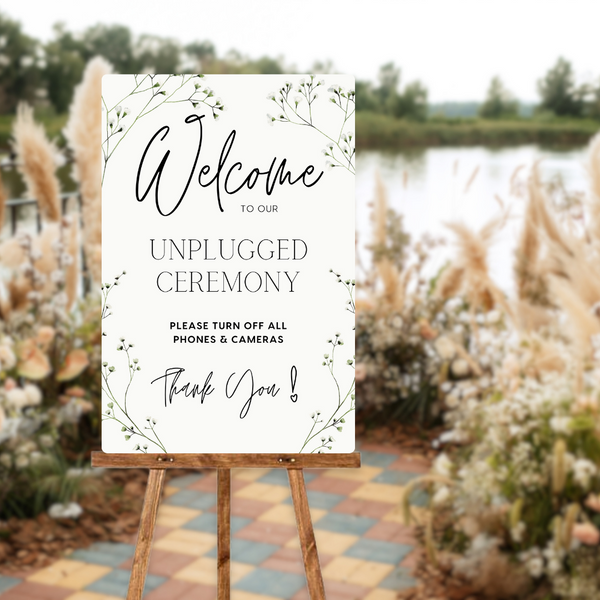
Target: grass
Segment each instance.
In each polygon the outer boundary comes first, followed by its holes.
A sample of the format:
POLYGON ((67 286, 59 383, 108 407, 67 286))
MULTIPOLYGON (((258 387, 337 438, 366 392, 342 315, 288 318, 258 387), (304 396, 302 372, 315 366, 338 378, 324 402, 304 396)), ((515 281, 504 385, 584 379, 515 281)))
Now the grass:
POLYGON ((358 149, 397 149, 409 147, 442 146, 470 146, 474 145, 497 146, 508 146, 535 143, 546 146, 578 146, 586 144, 592 136, 600 130, 600 122, 594 120, 574 119, 529 119, 507 120, 459 119, 432 119, 421 123, 402 120, 375 113, 361 112, 356 115, 356 135, 358 149))
MULTIPOLYGON (((41 115, 35 114, 36 121, 42 123, 46 129, 48 137, 52 140, 56 140, 59 146, 64 146, 65 141, 62 135, 62 130, 66 124, 68 118, 67 114, 55 116, 56 115, 41 115)), ((14 119, 14 115, 5 115, 0 115, 0 151, 8 151, 10 148, 10 140, 12 136, 12 124, 14 119)))
MULTIPOLYGON (((359 112, 356 116, 356 136, 359 149, 400 149, 408 147, 485 145, 486 146, 508 146, 534 143, 547 146, 580 146, 586 144, 593 135, 600 130, 600 122, 594 120, 549 118, 545 119, 492 120, 474 119, 449 119, 433 118, 423 123, 407 121, 375 113, 359 112)), ((69 115, 36 115, 36 119, 43 123, 51 140, 56 138, 59 146, 64 146, 64 139, 61 133, 69 115)), ((10 143, 13 115, 0 115, 0 151, 7 151, 10 147, 10 143)))

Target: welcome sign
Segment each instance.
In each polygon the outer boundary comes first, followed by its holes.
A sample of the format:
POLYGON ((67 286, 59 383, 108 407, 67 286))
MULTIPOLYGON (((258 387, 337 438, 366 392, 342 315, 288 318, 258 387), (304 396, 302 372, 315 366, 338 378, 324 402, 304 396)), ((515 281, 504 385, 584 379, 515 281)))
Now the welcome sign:
POLYGON ((354 448, 354 81, 350 76, 158 75, 108 75, 103 80, 102 202, 103 206, 103 347, 102 351, 103 413, 102 444, 104 452, 239 453, 353 452, 354 448))

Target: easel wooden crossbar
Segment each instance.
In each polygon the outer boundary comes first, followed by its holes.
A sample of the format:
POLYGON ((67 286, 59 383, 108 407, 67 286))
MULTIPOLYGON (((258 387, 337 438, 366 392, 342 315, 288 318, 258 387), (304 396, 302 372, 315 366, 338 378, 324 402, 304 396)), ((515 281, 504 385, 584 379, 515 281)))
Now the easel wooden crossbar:
POLYGON ((302 469, 309 468, 360 468, 360 453, 340 454, 108 454, 95 451, 92 455, 92 466, 108 468, 149 468, 149 476, 140 523, 128 591, 127 600, 141 600, 148 568, 152 540, 165 477, 166 469, 217 469, 217 521, 218 525, 217 568, 218 579, 217 588, 217 600, 230 600, 230 567, 231 557, 230 548, 231 468, 287 468, 309 593, 311 600, 325 600, 324 587, 302 469))

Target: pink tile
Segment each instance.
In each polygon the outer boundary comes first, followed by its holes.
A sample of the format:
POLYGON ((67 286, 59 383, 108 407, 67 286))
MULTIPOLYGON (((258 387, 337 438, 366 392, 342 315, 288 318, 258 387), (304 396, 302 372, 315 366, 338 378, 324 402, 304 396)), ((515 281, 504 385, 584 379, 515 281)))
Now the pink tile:
POLYGON ((216 600, 217 596, 217 587, 201 584, 193 584, 191 588, 176 600, 216 600))
POLYGON ((388 469, 393 470, 398 470, 413 473, 418 473, 420 474, 429 472, 431 466, 429 461, 422 457, 417 456, 403 455, 391 464, 389 465, 388 469))
POLYGON ((48 560, 42 567, 30 568, 24 568, 12 570, 8 568, 4 565, 0 565, 0 575, 4 575, 10 577, 20 579, 26 579, 30 577, 42 569, 46 567, 51 565, 56 559, 52 560, 48 560))
POLYGON ((145 600, 181 600, 184 595, 194 588, 196 584, 184 581, 171 579, 146 595, 144 597, 145 600))
POLYGON ((74 593, 72 589, 56 587, 32 582, 24 582, 7 591, 2 594, 2 600, 63 600, 74 593))
POLYGON ((343 495, 349 495, 364 483, 360 482, 333 477, 328 477, 323 475, 316 478, 306 485, 307 489, 312 490, 343 495))
POLYGON ((381 519, 393 509, 396 505, 395 503, 391 503, 352 498, 347 498, 334 507, 333 512, 337 512, 376 519, 381 519))
POLYGON ((400 566, 412 569, 416 567, 421 557, 421 550, 417 549, 407 555, 404 559, 400 564, 400 566))
MULTIPOLYGON (((325 592, 327 600, 360 600, 366 596, 371 590, 371 588, 340 582, 328 580, 324 581, 325 592)), ((300 590, 293 596, 291 600, 310 600, 307 588, 305 587, 300 590)))
POLYGON ((414 528, 390 521, 381 521, 375 525, 364 534, 364 537, 384 541, 401 544, 416 545, 417 541, 414 535, 414 528))
MULTIPOLYGON (((217 493, 217 475, 216 474, 210 474, 195 482, 186 487, 185 489, 208 492, 217 493)), ((247 486, 251 482, 231 477, 231 486, 232 494, 247 486)))
MULTIPOLYGON (((165 526, 157 525, 156 524, 155 528, 153 540, 155 541, 160 539, 172 531, 173 531, 173 528, 165 526)), ((137 535, 136 533, 134 541, 131 543, 135 544, 137 541, 137 535)))
MULTIPOLYGON (((273 507, 273 503, 264 502, 246 498, 232 497, 231 502, 231 514, 237 516, 245 517, 255 519, 269 509, 273 507)), ((216 506, 209 510, 216 513, 216 506)))
POLYGON ((235 537, 260 542, 268 543, 278 545, 283 545, 291 539, 297 536, 297 527, 290 525, 277 523, 273 523, 266 521, 255 521, 235 533, 235 537))
MULTIPOLYGON (((166 577, 171 577, 172 575, 195 561, 197 557, 178 553, 174 553, 159 549, 153 549, 151 552, 148 573, 166 577)), ((128 570, 132 569, 133 557, 120 564, 120 568, 128 570)))
POLYGON ((209 492, 217 492, 217 476, 216 472, 206 475, 197 481, 189 485, 186 489, 209 492))
POLYGON ((304 574, 304 568, 302 554, 300 549, 292 548, 281 548, 259 566, 262 568, 291 573, 304 574))
POLYGON ((348 583, 329 580, 324 581, 326 596, 327 600, 359 600, 365 597, 371 590, 371 588, 348 583))

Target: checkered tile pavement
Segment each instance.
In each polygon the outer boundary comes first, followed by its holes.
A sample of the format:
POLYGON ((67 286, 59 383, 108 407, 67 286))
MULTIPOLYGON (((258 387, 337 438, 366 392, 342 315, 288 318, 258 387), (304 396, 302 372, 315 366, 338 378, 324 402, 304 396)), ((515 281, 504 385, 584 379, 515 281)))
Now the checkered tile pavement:
MULTIPOLYGON (((415 559, 415 542, 411 529, 403 525, 400 503, 404 484, 428 469, 423 459, 400 454, 389 447, 364 444, 360 447, 363 465, 361 469, 307 470, 304 475, 328 600, 395 600, 397 591, 414 583, 410 571, 415 559)), ((232 471, 231 559, 232 600, 309 600, 286 470, 245 469, 232 471)), ((216 596, 217 568, 216 472, 178 477, 169 481, 159 513, 144 596, 145 600, 214 600, 216 596)), ((86 549, 77 550, 46 568, 17 577, 0 576, 0 599, 5 600, 119 600, 126 597, 135 540, 130 543, 97 543, 86 549)), ((426 498, 417 496, 413 501, 417 512, 424 509, 426 498)))

